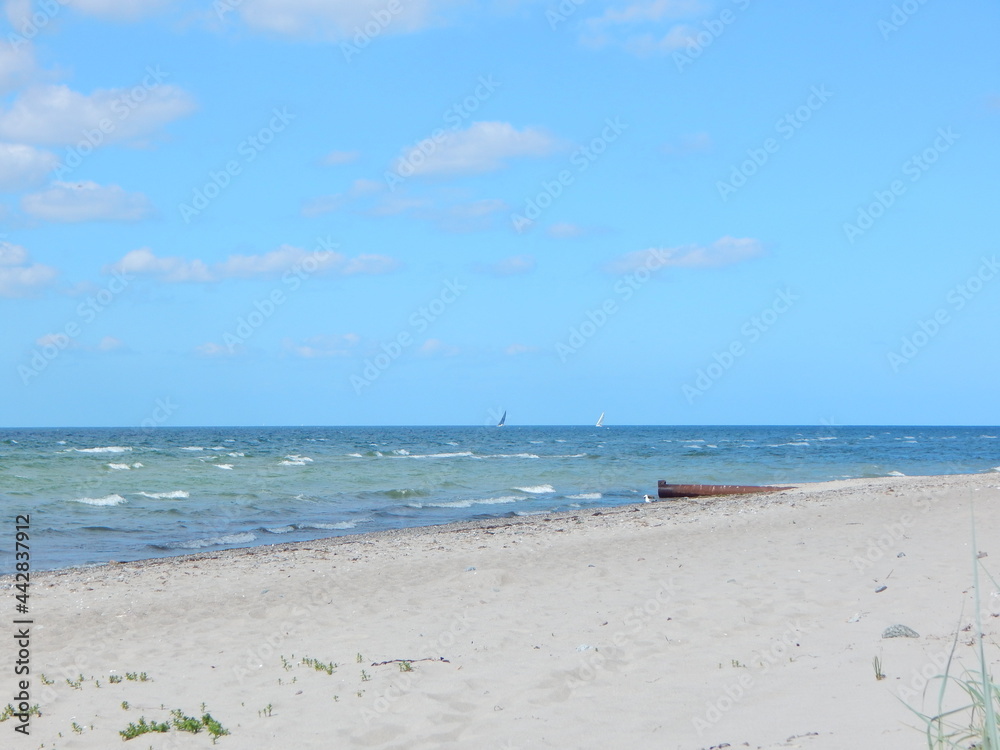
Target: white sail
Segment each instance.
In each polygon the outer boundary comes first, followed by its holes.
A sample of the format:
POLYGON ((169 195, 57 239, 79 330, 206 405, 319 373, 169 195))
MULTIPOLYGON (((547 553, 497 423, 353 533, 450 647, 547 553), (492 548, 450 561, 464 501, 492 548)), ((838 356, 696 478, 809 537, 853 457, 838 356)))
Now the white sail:
POLYGON ((501 427, 505 425, 506 416, 506 412, 505 410, 498 424, 496 426, 501 427))
POLYGON ((605 412, 602 412, 598 420, 597 421, 596 426, 599 427, 603 426, 603 422, 605 414, 605 412))

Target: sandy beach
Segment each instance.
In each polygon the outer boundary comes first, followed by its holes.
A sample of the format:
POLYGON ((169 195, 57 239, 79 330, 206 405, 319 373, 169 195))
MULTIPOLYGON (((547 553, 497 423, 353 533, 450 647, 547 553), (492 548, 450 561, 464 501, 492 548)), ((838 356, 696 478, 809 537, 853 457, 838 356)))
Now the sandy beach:
MULTIPOLYGON (((923 696, 924 675, 938 674, 956 633, 959 664, 974 668, 972 570, 970 507, 974 504, 980 554, 987 569, 1000 578, 1000 475, 858 479, 810 485, 772 495, 678 501, 410 530, 35 574, 31 580, 30 695, 42 716, 31 716, 29 737, 15 733, 16 717, 0 723, 4 748, 109 748, 123 743, 119 732, 131 723, 171 721, 171 709, 196 718, 208 711, 230 734, 217 738, 219 748, 592 748, 627 747, 690 750, 720 747, 838 749, 850 747, 915 748, 925 744, 907 704, 932 710, 937 697, 923 696), (885 628, 901 623, 920 636, 883 639, 885 628), (879 656, 886 679, 876 680, 872 661, 879 656)), ((206 730, 193 734, 172 729, 131 739, 126 747, 208 748, 213 742, 206 730)), ((984 577, 982 608, 988 655, 997 664, 1000 596, 984 577)), ((2 706, 15 695, 16 639, 5 637, 0 652, 4 667, 2 706)), ((0 588, 13 613, 12 579, 4 577, 0 588)))

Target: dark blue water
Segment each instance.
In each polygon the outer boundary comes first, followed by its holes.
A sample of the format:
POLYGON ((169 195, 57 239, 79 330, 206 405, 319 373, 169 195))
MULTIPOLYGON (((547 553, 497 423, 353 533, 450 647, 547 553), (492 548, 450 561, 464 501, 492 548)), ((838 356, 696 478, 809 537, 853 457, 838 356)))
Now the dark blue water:
MULTIPOLYGON (((9 536, 14 514, 31 513, 33 566, 48 568, 179 554, 196 550, 248 546, 401 527, 431 525, 472 518, 531 514, 632 503, 656 491, 657 479, 683 483, 802 483, 854 477, 1000 472, 1000 428, 968 427, 508 427, 293 428, 83 429, 0 430, 0 507, 8 523, 0 532, 9 536)), ((0 571, 13 570, 12 541, 0 544, 0 571)))

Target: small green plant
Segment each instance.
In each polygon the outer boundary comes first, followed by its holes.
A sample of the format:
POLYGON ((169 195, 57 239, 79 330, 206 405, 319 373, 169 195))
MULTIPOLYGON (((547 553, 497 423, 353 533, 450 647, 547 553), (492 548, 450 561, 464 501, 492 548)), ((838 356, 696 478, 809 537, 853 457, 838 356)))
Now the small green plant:
POLYGON ((66 683, 71 687, 75 689, 82 689, 82 683, 84 680, 82 673, 77 680, 71 680, 70 678, 66 678, 66 683))
POLYGON ((363 695, 365 691, 363 690, 359 690, 356 694, 358 698, 361 698, 363 695))
POLYGON ((202 729, 202 722, 196 718, 184 715, 180 709, 174 709, 171 712, 173 726, 180 731, 188 732, 196 734, 202 729))
POLYGON ((120 730, 119 733, 124 740, 129 740, 147 733, 155 732, 160 733, 165 733, 169 731, 170 727, 169 723, 146 722, 145 717, 140 717, 139 723, 130 723, 128 727, 124 730, 120 730))
POLYGON ((122 676, 118 675, 109 675, 109 682, 113 684, 117 684, 122 682, 123 680, 122 676))
POLYGON ((363 668, 361 671, 361 678, 362 682, 365 682, 370 681, 371 677, 363 668))
POLYGON ((290 662, 282 655, 281 658, 283 668, 287 671, 291 671, 295 665, 290 662))
POLYGON ((258 711, 258 717, 270 717, 272 714, 273 705, 269 704, 262 709, 258 711))
POLYGON ((746 665, 741 663, 738 659, 734 659, 730 661, 733 668, 746 668, 746 665))
POLYGON ((359 651, 356 656, 356 662, 359 663, 364 663, 364 658, 363 656, 359 651))
POLYGON ((399 664, 399 672, 410 672, 414 671, 411 662, 407 661, 400 661, 399 664))
POLYGON ((44 685, 50 685, 54 684, 55 680, 51 680, 46 678, 46 677, 42 672, 39 676, 41 681, 44 685))
POLYGON ((129 710, 130 706, 131 705, 127 702, 129 701, 122 701, 121 704, 121 708, 124 710, 129 710))
POLYGON ((219 737, 230 734, 229 730, 225 729, 222 725, 209 714, 205 713, 202 717, 202 723, 212 737, 212 739, 214 745, 219 737))
POLYGON ((330 675, 337 669, 338 665, 333 662, 325 663, 316 659, 307 657, 303 657, 301 663, 307 666, 312 666, 317 671, 323 671, 330 675))
POLYGON ((78 735, 83 733, 84 729, 83 727, 79 725, 74 721, 71 725, 73 731, 78 735))
POLYGON ((877 655, 873 659, 873 665, 875 677, 876 681, 880 681, 886 678, 886 675, 882 671, 881 666, 882 668, 881 660, 877 655))
MULTIPOLYGON (((1000 686, 993 680, 984 651, 978 549, 976 542, 975 525, 973 520, 971 551, 972 555, 977 655, 979 671, 968 671, 960 678, 951 674, 952 662, 958 642, 959 632, 957 628, 943 674, 932 678, 940 681, 936 715, 926 715, 910 706, 906 706, 924 722, 926 738, 929 750, 954 750, 968 748, 979 750, 995 750, 1000 747, 1000 728, 997 723, 1000 712, 1000 686), (957 685, 967 696, 968 703, 957 709, 944 710, 945 692, 949 684, 957 685)), ((1000 586, 984 566, 984 570, 996 586, 1000 586)))
POLYGON ((135 681, 142 682, 153 681, 148 676, 146 672, 137 673, 133 672, 128 672, 125 676, 127 680, 131 681, 135 681))
POLYGON ((334 694, 333 699, 335 702, 339 702, 339 696, 334 694))

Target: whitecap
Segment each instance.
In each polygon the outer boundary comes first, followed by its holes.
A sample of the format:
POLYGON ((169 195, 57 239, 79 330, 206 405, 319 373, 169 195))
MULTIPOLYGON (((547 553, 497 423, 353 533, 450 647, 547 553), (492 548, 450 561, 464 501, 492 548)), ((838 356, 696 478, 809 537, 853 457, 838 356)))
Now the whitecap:
POLYGON ((142 491, 137 494, 152 499, 186 499, 190 497, 190 493, 180 490, 175 491, 154 493, 149 493, 142 491))
POLYGON ((81 449, 77 448, 69 449, 75 452, 91 454, 102 453, 118 453, 131 452, 133 447, 111 446, 104 447, 87 448, 81 449))
POLYGON ((134 469, 139 468, 143 468, 144 466, 141 462, 136 462, 132 464, 132 468, 134 469))
POLYGON ((227 454, 230 457, 245 457, 245 453, 241 452, 231 452, 227 454))
POLYGON ((116 463, 110 463, 106 465, 112 470, 119 470, 117 471, 125 470, 129 470, 132 468, 128 464, 116 463))
POLYGON ((993 435, 988 435, 985 434, 978 436, 982 439, 997 439, 997 436, 993 435))
POLYGON ((230 464, 214 464, 215 467, 219 469, 226 470, 232 470, 234 465, 230 464))
POLYGON ((359 458, 363 457, 362 454, 358 453, 348 453, 350 454, 345 454, 349 457, 355 457, 359 458))
POLYGON ((194 446, 190 446, 188 447, 184 447, 180 448, 180 450, 189 451, 202 451, 205 449, 202 447, 194 446))
POLYGON ((907 476, 903 473, 898 471, 891 471, 889 472, 888 472, 887 476, 900 477, 907 476))
MULTIPOLYGON (((473 455, 471 451, 465 451, 461 452, 452 452, 428 454, 413 454, 407 457, 416 459, 431 458, 441 458, 464 457, 469 457, 473 455)), ((377 454, 380 456, 383 454, 379 453, 377 454)))
POLYGON ((405 456, 410 455, 409 451, 405 449, 396 449, 392 451, 395 455, 405 456))
POLYGON ((81 503, 96 506, 115 506, 127 503, 126 499, 120 495, 116 494, 112 494, 101 498, 79 498, 73 499, 73 502, 81 503))
POLYGON ((540 485, 522 487, 515 487, 516 490, 527 493, 534 494, 542 494, 555 492, 555 488, 548 484, 540 485))
POLYGON ((288 526, 276 527, 266 527, 265 530, 270 533, 277 534, 281 534, 288 533, 295 530, 296 527, 293 525, 286 525, 288 526))
POLYGON ((568 499, 581 500, 597 500, 602 498, 602 494, 598 492, 592 493, 583 493, 572 495, 567 496, 568 499))
POLYGON ((474 505, 484 505, 505 504, 517 502, 521 499, 513 496, 502 496, 504 497, 493 498, 471 499, 442 502, 408 503, 407 507, 419 509, 424 508, 468 508, 474 505))
POLYGON ((484 456, 484 458, 515 458, 538 459, 539 457, 538 455, 530 453, 517 453, 515 454, 496 454, 484 456))

